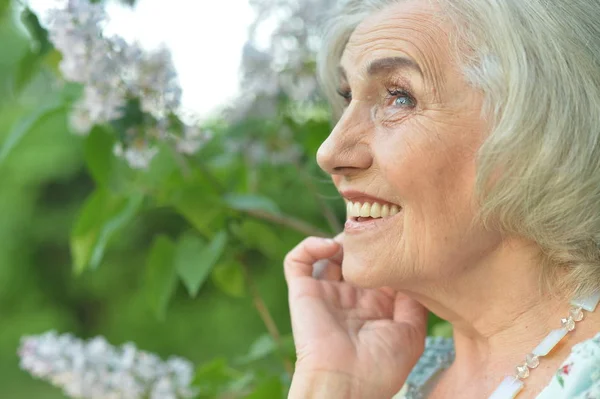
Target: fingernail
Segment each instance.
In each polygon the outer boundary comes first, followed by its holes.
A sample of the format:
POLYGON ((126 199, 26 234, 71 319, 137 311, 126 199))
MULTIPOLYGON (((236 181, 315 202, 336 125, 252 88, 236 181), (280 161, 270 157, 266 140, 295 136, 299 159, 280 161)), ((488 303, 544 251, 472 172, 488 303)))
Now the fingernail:
POLYGON ((331 245, 335 243, 336 242, 332 239, 328 238, 324 240, 325 243, 329 245, 331 245))

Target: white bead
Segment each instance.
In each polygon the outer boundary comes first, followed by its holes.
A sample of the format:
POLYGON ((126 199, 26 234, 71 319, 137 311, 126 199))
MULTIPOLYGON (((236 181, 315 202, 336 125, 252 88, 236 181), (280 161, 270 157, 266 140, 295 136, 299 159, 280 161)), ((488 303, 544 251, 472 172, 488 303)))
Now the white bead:
POLYGON ((575 328, 575 324, 574 320, 570 317, 566 318, 561 319, 561 327, 565 329, 570 332, 574 330, 575 328))
POLYGON ((571 302, 572 306, 580 307, 589 312, 594 312, 597 306, 600 301, 600 290, 593 295, 589 297, 585 298, 579 298, 572 301, 571 302))
POLYGON ((568 332, 566 329, 562 328, 561 329, 557 329, 550 332, 542 341, 531 353, 537 356, 545 356, 566 336, 568 332))
POLYGON ((520 379, 525 379, 529 377, 530 373, 528 366, 525 364, 524 364, 516 367, 516 376, 520 379))
POLYGON ((522 390, 524 385, 524 382, 513 376, 507 376, 498 387, 491 395, 488 399, 512 399, 516 397, 518 393, 522 390))
POLYGON ((540 363, 539 358, 539 357, 531 353, 527 355, 525 360, 528 367, 532 369, 534 369, 538 367, 540 363))
POLYGON ((524 386, 523 380, 529 377, 530 373, 530 369, 534 369, 538 367, 540 363, 539 357, 548 355, 567 334, 575 329, 576 322, 583 320, 584 316, 583 310, 590 312, 594 311, 600 302, 600 290, 593 295, 587 298, 581 298, 571 301, 572 307, 569 311, 569 317, 561 319, 561 324, 562 328, 551 331, 530 354, 525 357, 525 364, 518 365, 516 368, 516 376, 507 376, 488 399, 511 399, 515 398, 524 386))
POLYGON ((569 314, 572 319, 576 322, 583 320, 584 316, 584 315, 583 311, 581 307, 574 307, 570 309, 569 314))

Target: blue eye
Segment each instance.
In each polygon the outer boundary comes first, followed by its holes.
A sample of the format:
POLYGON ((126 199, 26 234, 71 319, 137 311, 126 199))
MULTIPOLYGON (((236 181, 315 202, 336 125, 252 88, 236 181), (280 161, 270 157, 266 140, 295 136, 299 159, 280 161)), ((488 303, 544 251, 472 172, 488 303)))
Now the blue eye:
POLYGON ((400 96, 402 97, 397 97, 395 101, 394 100, 394 105, 399 106, 412 106, 413 104, 412 100, 407 96, 400 96))
POLYGON ((409 94, 402 90, 390 90, 389 92, 390 96, 394 98, 393 105, 397 107, 405 107, 410 108, 415 106, 415 102, 413 98, 409 94))

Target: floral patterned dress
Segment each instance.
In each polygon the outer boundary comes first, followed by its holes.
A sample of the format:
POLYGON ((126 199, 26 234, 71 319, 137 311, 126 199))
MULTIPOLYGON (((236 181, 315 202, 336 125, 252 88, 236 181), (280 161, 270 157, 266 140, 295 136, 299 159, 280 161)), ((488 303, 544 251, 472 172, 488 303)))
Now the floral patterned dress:
MULTIPOLYGON (((557 371, 551 381, 535 399, 600 399, 600 333, 593 338, 575 345, 570 354, 557 371)), ((392 399, 425 399, 429 391, 435 384, 436 378, 452 360, 454 356, 453 340, 445 338, 436 338, 428 337, 426 344, 426 348, 423 355, 408 378, 404 388, 392 399)))

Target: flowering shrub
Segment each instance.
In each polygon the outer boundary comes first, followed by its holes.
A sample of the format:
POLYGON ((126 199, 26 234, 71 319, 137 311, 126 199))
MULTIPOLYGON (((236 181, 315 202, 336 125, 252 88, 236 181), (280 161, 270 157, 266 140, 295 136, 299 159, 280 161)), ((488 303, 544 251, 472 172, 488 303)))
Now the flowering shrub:
POLYGON ((279 276, 283 256, 303 235, 331 235, 340 229, 339 215, 344 208, 328 205, 313 177, 315 162, 306 152, 315 153, 314 135, 328 130, 328 114, 316 104, 296 107, 283 97, 276 103, 277 113, 264 120, 257 114, 200 124, 181 111, 181 89, 167 49, 150 52, 117 36, 107 36, 103 28, 108 18, 102 5, 80 0, 68 0, 38 20, 27 10, 33 40, 61 56, 56 69, 56 101, 37 112, 14 129, 0 152, 0 165, 28 131, 43 124, 49 116, 66 110, 71 131, 82 141, 86 170, 94 186, 79 211, 71 232, 70 249, 75 275, 97 269, 122 235, 141 218, 156 211, 167 210, 183 220, 173 231, 154 231, 147 255, 144 289, 151 293, 147 301, 158 319, 163 320, 180 284, 194 299, 208 282, 234 299, 249 298, 269 334, 258 337, 245 355, 229 360, 215 359, 194 368, 190 362, 178 358, 164 361, 129 344, 116 348, 99 337, 86 342, 67 334, 48 333, 24 337, 19 351, 22 369, 61 388, 69 397, 101 399, 114 398, 269 398, 284 397, 292 373, 295 354, 290 335, 281 333, 257 284, 257 272, 271 264, 279 276), (256 365, 271 358, 268 370, 256 365), (301 192, 303 203, 295 202, 301 192))
MULTIPOLYGON (((22 61, 15 85, 30 102, 28 87, 51 87, 31 115, 20 118, 0 141, 0 167, 15 173, 25 170, 27 144, 36 151, 29 159, 37 159, 53 148, 26 142, 26 135, 41 131, 41 136, 58 135, 49 120, 66 118, 78 153, 70 159, 84 159, 68 176, 52 174, 47 170, 61 167, 69 158, 60 153, 35 170, 35 174, 49 173, 45 180, 35 180, 39 186, 61 187, 59 205, 69 200, 77 206, 76 212, 55 211, 40 198, 39 212, 29 220, 0 223, 3 238, 19 237, 12 232, 29 225, 33 231, 46 220, 46 237, 61 242, 60 222, 73 220, 67 247, 75 276, 84 278, 62 280, 56 291, 72 285, 84 292, 109 266, 119 270, 105 284, 104 292, 86 297, 91 301, 123 296, 109 323, 80 326, 79 332, 107 334, 115 324, 131 322, 126 317, 142 317, 139 307, 122 317, 116 317, 130 300, 145 305, 159 321, 168 320, 166 331, 154 341, 173 335, 179 340, 178 330, 195 331, 182 339, 178 351, 194 361, 202 356, 186 352, 198 340, 196 333, 203 327, 203 349, 227 346, 218 342, 236 337, 251 345, 245 353, 193 363, 182 359, 164 361, 129 344, 114 348, 101 337, 86 341, 52 332, 23 338, 19 352, 22 369, 61 388, 70 397, 102 399, 115 398, 228 398, 273 399, 286 397, 295 358, 287 311, 285 286, 281 270, 282 257, 306 235, 331 236, 339 232, 346 208, 331 185, 318 170, 313 156, 330 129, 328 112, 317 96, 312 53, 317 46, 313 28, 331 1, 301 3, 285 1, 252 1, 259 11, 259 23, 269 15, 284 15, 286 23, 273 31, 277 38, 271 48, 259 49, 251 36, 244 53, 244 94, 223 117, 201 124, 181 111, 181 89, 167 49, 147 53, 137 44, 104 33, 107 16, 101 3, 91 4, 84 0, 68 0, 40 20, 27 8, 23 14, 33 45, 22 61), (253 307, 261 322, 258 333, 240 320, 246 314, 224 313, 219 306, 225 296, 229 302, 244 302, 253 307), (189 316, 173 315, 175 309, 182 313, 181 297, 197 299, 189 316), (123 272, 127 268, 137 271, 138 277, 123 272)), ((64 260, 59 256, 35 257, 37 279, 47 285, 44 267, 51 261, 55 271, 64 260)), ((17 271, 25 270, 20 252, 18 257, 4 262, 17 271)), ((50 323, 44 323, 42 328, 57 328, 50 323)))
POLYGON ((72 108, 70 120, 74 132, 86 135, 97 124, 116 124, 121 134, 119 142, 114 146, 114 153, 128 162, 131 167, 145 169, 158 152, 157 143, 166 142, 183 154, 194 154, 209 137, 207 132, 200 130, 197 126, 184 123, 176 115, 181 106, 181 89, 172 62, 170 52, 165 48, 152 52, 145 51, 136 43, 129 43, 119 36, 106 37, 103 28, 108 18, 102 4, 92 4, 85 0, 68 0, 63 7, 52 9, 45 18, 50 41, 61 54, 60 71, 65 80, 83 85, 83 96, 72 108))
POLYGON ((134 344, 128 343, 119 348, 113 347, 101 336, 85 342, 68 334, 59 335, 53 331, 39 336, 24 337, 19 352, 21 359, 21 367, 37 377, 44 379, 62 388, 66 394, 73 398, 92 399, 102 398, 129 399, 181 399, 194 397, 196 393, 191 387, 193 375, 193 366, 188 360, 173 357, 164 363, 157 355, 138 350, 134 344))

